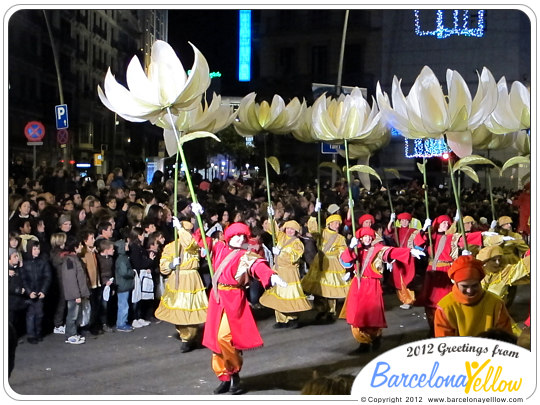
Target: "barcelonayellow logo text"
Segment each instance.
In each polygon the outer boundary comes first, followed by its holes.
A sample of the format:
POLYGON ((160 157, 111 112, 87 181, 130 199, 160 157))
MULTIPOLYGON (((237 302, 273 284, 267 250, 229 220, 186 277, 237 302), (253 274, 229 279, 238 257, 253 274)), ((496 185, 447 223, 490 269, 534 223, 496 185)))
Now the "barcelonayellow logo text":
POLYGON ((497 394, 504 395, 512 394, 524 397, 533 392, 536 379, 535 360, 530 351, 513 344, 490 339, 461 337, 448 337, 424 340, 397 347, 380 355, 365 366, 357 376, 352 391, 352 395, 388 395, 393 392, 408 395, 446 393, 484 396, 497 394))

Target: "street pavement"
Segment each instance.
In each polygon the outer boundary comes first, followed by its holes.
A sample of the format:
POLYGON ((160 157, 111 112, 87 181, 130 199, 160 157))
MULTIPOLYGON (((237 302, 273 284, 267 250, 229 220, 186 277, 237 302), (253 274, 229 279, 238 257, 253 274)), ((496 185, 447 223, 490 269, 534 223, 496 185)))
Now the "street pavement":
MULTIPOLYGON (((93 399, 87 395, 112 396, 137 396, 137 400, 167 399, 185 395, 184 399, 224 399, 227 395, 213 396, 212 391, 219 383, 211 369, 211 351, 203 347, 187 353, 180 353, 180 343, 173 325, 161 322, 127 333, 118 332, 88 337, 84 345, 66 345, 64 335, 49 334, 37 345, 28 344, 25 339, 20 339, 16 352, 15 367, 8 381, 4 382, 5 393, 12 399, 48 399, 45 395, 61 396, 56 399, 68 399, 67 395, 84 395, 84 399, 93 399)), ((382 352, 413 341, 424 339, 428 331, 423 308, 415 307, 408 310, 400 309, 395 293, 387 292, 384 296, 388 328, 384 330, 381 348, 376 353, 355 353, 358 345, 351 334, 349 325, 342 318, 331 324, 316 323, 314 310, 302 313, 300 319, 303 327, 296 329, 274 329, 274 312, 266 308, 253 310, 264 342, 264 347, 244 352, 244 365, 241 373, 242 383, 249 390, 242 398, 248 396, 299 395, 304 384, 311 379, 315 370, 321 376, 346 374, 355 375, 372 359, 382 352)), ((516 321, 523 322, 529 314, 530 286, 520 286, 510 312, 516 321)))

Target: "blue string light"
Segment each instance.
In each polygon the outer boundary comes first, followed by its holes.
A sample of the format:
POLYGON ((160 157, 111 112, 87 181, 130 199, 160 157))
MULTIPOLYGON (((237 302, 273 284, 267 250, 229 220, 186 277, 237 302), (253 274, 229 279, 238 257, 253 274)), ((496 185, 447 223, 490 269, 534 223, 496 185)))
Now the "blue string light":
POLYGON ((436 29, 429 31, 422 30, 420 24, 420 10, 414 10, 415 20, 415 33, 419 36, 434 36, 439 39, 443 39, 453 35, 473 37, 483 37, 485 27, 484 10, 478 10, 477 21, 477 28, 469 28, 470 15, 469 10, 453 10, 453 28, 446 28, 444 25, 444 10, 437 10, 436 29), (462 17, 460 20, 460 11, 462 11, 462 17))
POLYGON ((418 139, 410 140, 405 137, 405 157, 410 158, 426 158, 438 156, 441 156, 450 152, 450 150, 446 144, 443 139, 418 139))
MULTIPOLYGON (((424 139, 410 139, 404 137, 405 141, 405 158, 425 158, 442 156, 443 154, 451 152, 451 150, 447 145, 443 139, 434 139, 430 138, 424 139)), ((402 136, 401 133, 394 128, 391 129, 392 136, 402 136)))

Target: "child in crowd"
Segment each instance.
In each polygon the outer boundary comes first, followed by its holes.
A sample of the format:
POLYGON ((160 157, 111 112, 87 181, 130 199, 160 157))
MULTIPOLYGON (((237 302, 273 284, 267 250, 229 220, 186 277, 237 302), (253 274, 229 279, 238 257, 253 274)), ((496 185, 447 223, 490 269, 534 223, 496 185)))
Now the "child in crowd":
POLYGON ((83 248, 83 243, 78 239, 74 237, 68 237, 65 248, 68 253, 62 265, 62 280, 67 307, 66 323, 65 332, 67 336, 66 343, 78 345, 85 343, 85 338, 77 333, 78 326, 80 326, 82 318, 82 314, 83 300, 89 299, 90 295, 87 279, 82 260, 80 258, 83 248))
POLYGON ((114 332, 113 328, 109 326, 109 321, 113 317, 110 310, 112 300, 116 298, 114 280, 115 273, 114 262, 114 243, 109 240, 103 239, 97 247, 98 249, 97 261, 102 285, 105 290, 108 286, 108 295, 101 294, 101 309, 99 318, 104 332, 114 332))
POLYGON ((120 239, 114 243, 117 252, 117 256, 115 264, 115 280, 117 287, 117 293, 118 307, 117 314, 116 329, 121 332, 133 332, 133 327, 128 324, 129 304, 131 293, 134 288, 134 282, 135 274, 131 265, 130 260, 127 254, 129 247, 128 238, 124 239, 120 239))

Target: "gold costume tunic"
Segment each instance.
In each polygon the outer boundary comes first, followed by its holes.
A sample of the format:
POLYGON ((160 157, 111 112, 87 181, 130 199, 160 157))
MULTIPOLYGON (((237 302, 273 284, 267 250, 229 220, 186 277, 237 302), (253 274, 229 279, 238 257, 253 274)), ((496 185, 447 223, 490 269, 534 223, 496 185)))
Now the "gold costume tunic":
MULTIPOLYGON (((338 233, 327 228, 322 231, 322 241, 320 249, 311 264, 308 272, 302 280, 302 287, 305 292, 315 295, 324 297, 337 299, 346 297, 350 286, 350 281, 343 281, 343 277, 346 273, 345 269, 340 262, 340 255, 347 247, 345 237, 338 233)), ((311 218, 308 222, 308 228, 311 234, 316 233, 316 222, 315 218, 311 218)))
POLYGON ((281 250, 275 261, 274 270, 287 284, 286 288, 276 285, 265 291, 259 301, 263 305, 284 313, 292 313, 310 310, 311 306, 302 288, 299 275, 299 263, 304 251, 304 245, 296 236, 290 237, 283 232, 279 231, 277 238, 277 247, 281 250))
POLYGON ((179 255, 175 255, 175 245, 174 241, 165 246, 160 262, 160 273, 168 277, 164 292, 160 300, 160 304, 155 313, 156 318, 177 325, 193 325, 205 323, 208 304, 208 300, 204 286, 198 271, 199 265, 199 246, 191 234, 186 229, 180 229, 178 233, 178 245, 179 255), (171 270, 170 266, 175 256, 179 256, 181 261, 175 270, 171 270))
POLYGON ((493 293, 501 299, 505 300, 509 290, 509 287, 517 285, 530 284, 530 256, 526 256, 517 263, 512 265, 507 265, 501 270, 497 272, 490 272, 486 271, 486 275, 481 282, 482 286, 484 289, 493 293))

